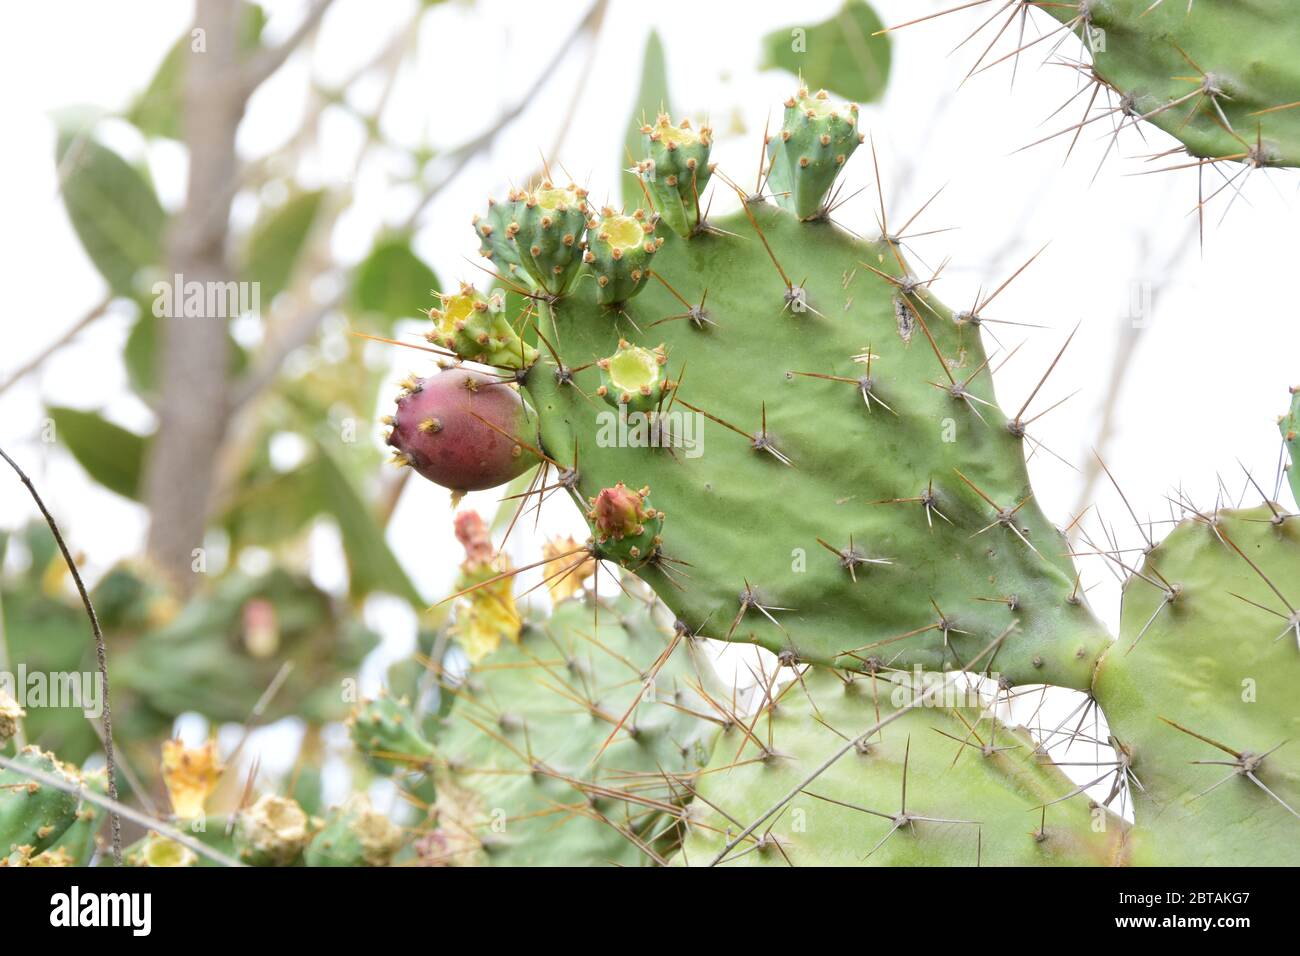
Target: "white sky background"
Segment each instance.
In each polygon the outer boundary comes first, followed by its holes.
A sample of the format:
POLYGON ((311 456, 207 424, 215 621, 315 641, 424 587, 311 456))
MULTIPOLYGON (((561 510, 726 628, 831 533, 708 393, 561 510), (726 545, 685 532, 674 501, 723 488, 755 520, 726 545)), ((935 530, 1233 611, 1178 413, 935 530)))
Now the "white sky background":
MULTIPOLYGON (((1014 150, 1079 119, 1084 98, 1046 125, 1039 124, 1078 89, 1073 70, 1038 66, 1045 43, 1027 54, 1013 92, 1007 65, 958 85, 979 48, 946 54, 982 16, 977 9, 897 33, 892 77, 884 103, 864 108, 861 125, 876 138, 892 222, 897 226, 940 186, 948 186, 914 228, 960 227, 916 242, 915 250, 932 266, 952 257, 935 293, 958 309, 995 286, 1046 242, 1048 251, 998 299, 989 316, 1048 327, 993 329, 1005 345, 1026 344, 995 378, 1003 406, 1017 409, 1077 322, 1079 333, 1033 407, 1040 410, 1078 388, 1084 391, 1034 425, 1032 434, 1082 469, 1094 444, 1116 347, 1132 333, 1134 290, 1146 282, 1160 289, 1122 394, 1106 458, 1139 516, 1168 517, 1173 489, 1181 487, 1205 508, 1214 505, 1220 474, 1236 496, 1244 486, 1239 460, 1272 492, 1279 448, 1276 420, 1300 374, 1300 222, 1295 171, 1254 172, 1223 223, 1229 189, 1207 210, 1204 254, 1186 240, 1195 223, 1196 171, 1135 176, 1151 166, 1113 155, 1091 184, 1109 123, 1091 125, 1066 165, 1064 139, 1019 153, 1014 150)), ((119 110, 145 85, 169 45, 190 25, 192 5, 174 0, 116 3, 49 1, 8 5, 0 18, 0 218, 0 272, 4 277, 0 380, 71 325, 103 295, 103 284, 81 250, 56 193, 52 109, 88 103, 119 110)), ((785 73, 759 71, 760 38, 773 28, 814 24, 838 8, 839 0, 727 3, 614 1, 558 162, 589 185, 595 202, 614 193, 613 159, 619 155, 649 27, 659 30, 667 50, 672 98, 677 109, 710 117, 719 138, 713 156, 734 179, 753 181, 762 127, 795 85, 785 73)), ((586 3, 450 2, 425 19, 417 72, 402 75, 382 124, 391 138, 451 148, 482 130, 515 101, 586 9, 586 3)), ((147 429, 151 415, 129 392, 119 358, 127 322, 109 316, 0 400, 0 444, 25 463, 94 576, 143 545, 144 511, 90 482, 66 452, 39 443, 43 402, 99 409, 128 427, 147 429)), ((586 53, 578 48, 516 124, 429 207, 416 244, 445 282, 476 276, 470 216, 533 167, 569 105, 586 53)), ((239 146, 248 158, 271 153, 297 127, 310 69, 322 82, 337 81, 373 55, 410 16, 413 2, 338 0, 310 57, 298 56, 252 101, 239 146)), ((403 498, 389 537, 418 587, 433 600, 448 592, 460 554, 451 544, 447 494, 416 479, 403 498)), ((413 191, 391 184, 401 165, 381 150, 353 185, 358 199, 332 237, 340 261, 359 260, 380 224, 399 221, 410 207, 413 191)), ((306 170, 323 184, 345 183, 361 136, 351 117, 331 112, 306 170)), ((1080 489, 1080 474, 1046 454, 1030 460, 1031 478, 1045 512, 1060 524, 1069 522, 1080 489)), ((175 207, 184 186, 184 156, 177 146, 163 143, 147 154, 165 205, 175 207)), ((1083 564, 1093 606, 1113 628, 1118 618, 1118 588, 1100 559, 1083 564)), ((17 527, 35 514, 21 485, 2 478, 0 526, 17 527)), ((323 531, 314 539, 317 580, 336 584, 343 573, 335 536, 323 531)), ((869 236, 875 232, 874 186, 838 211, 839 221, 869 236)), ((874 0, 887 24, 953 5, 954 0, 874 0)), ((268 38, 279 39, 296 24, 305 3, 269 0, 268 38)), ((1139 539, 1118 497, 1103 484, 1095 500, 1130 545, 1139 539)), ((1119 141, 1123 157, 1163 151, 1174 141, 1145 126, 1146 143, 1131 129, 1119 141)), ((409 645, 411 621, 392 611, 378 614, 394 653, 409 645)), ((845 173, 853 188, 872 183, 870 151, 862 148, 845 173)), ((131 158, 144 154, 141 140, 108 126, 105 138, 131 158)), ((546 528, 579 527, 566 504, 547 517, 546 528)), ((519 556, 534 561, 540 542, 519 536, 519 556)), ((490 514, 494 494, 481 492, 468 502, 490 514)), ((363 83, 355 99, 364 109, 377 90, 363 83)))

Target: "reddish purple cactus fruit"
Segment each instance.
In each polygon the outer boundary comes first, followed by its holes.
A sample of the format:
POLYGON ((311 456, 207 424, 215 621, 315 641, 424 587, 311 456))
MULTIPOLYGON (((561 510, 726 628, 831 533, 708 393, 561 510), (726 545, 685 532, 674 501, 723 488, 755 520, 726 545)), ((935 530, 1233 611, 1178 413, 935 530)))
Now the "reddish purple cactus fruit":
POLYGON ((387 422, 392 426, 386 442, 395 449, 394 462, 409 466, 426 479, 457 492, 481 490, 502 485, 539 463, 537 457, 526 447, 535 443, 535 416, 511 383, 463 368, 451 368, 425 379, 409 379, 397 401, 397 411, 387 422))

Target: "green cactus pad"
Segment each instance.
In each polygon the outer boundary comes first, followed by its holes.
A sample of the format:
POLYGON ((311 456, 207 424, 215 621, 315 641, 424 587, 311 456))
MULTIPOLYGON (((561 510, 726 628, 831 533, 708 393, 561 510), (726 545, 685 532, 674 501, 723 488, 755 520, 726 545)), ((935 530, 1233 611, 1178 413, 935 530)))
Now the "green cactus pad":
POLYGON ((1290 483, 1297 505, 1300 506, 1300 386, 1291 389, 1293 397, 1289 412, 1280 419, 1279 426, 1290 457, 1290 464, 1286 467, 1290 483))
POLYGON ((452 864, 529 865, 634 865, 654 861, 673 832, 674 815, 664 811, 685 793, 674 783, 707 761, 712 712, 695 694, 700 682, 689 640, 682 637, 666 660, 660 660, 673 644, 673 634, 662 617, 666 609, 622 594, 596 608, 580 597, 566 600, 546 619, 527 626, 518 645, 507 643, 473 669, 460 689, 438 746, 447 768, 438 778, 440 831, 452 864))
POLYGON ((1277 522, 1267 507, 1186 520, 1147 556, 1143 566, 1125 588, 1120 638, 1099 665, 1093 691, 1141 786, 1133 792, 1135 822, 1128 854, 1139 865, 1217 865, 1294 866, 1300 864, 1300 746, 1295 740, 1300 724, 1295 692, 1300 683, 1300 528, 1292 521, 1277 522))
POLYGON ((805 220, 819 218, 825 214, 832 185, 847 161, 862 140, 857 124, 858 108, 856 104, 837 102, 824 90, 811 95, 807 89, 801 89, 786 102, 783 127, 769 144, 771 167, 769 178, 770 189, 780 205, 805 220))
POLYGON ((419 722, 407 701, 384 694, 375 699, 361 702, 353 711, 348 720, 352 739, 357 749, 378 773, 388 774, 398 771, 419 771, 427 768, 434 751, 432 746, 423 735, 419 722))
POLYGON ((695 131, 686 120, 675 126, 668 115, 660 113, 654 125, 646 124, 642 126, 648 156, 635 168, 663 222, 677 234, 686 238, 699 227, 701 214, 701 198, 712 173, 708 160, 712 142, 712 132, 707 126, 695 131))
MULTIPOLYGON (((721 865, 915 866, 1104 865, 1114 862, 1125 828, 1121 818, 1091 804, 1061 771, 1044 758, 1027 732, 994 722, 976 698, 965 699, 963 683, 934 695, 942 707, 915 706, 846 753, 727 854, 721 865)), ((718 740, 710 766, 700 775, 688 836, 675 863, 709 865, 733 839, 808 778, 827 758, 911 701, 912 686, 883 676, 841 675, 814 666, 783 689, 745 737, 734 729, 718 740)))
MULTIPOLYGON (((107 812, 99 805, 83 798, 80 802, 73 822, 44 853, 51 855, 62 855, 69 866, 89 866, 97 847, 97 837, 107 817, 107 812)), ((107 772, 101 769, 95 772, 83 772, 81 776, 85 789, 105 797, 107 790, 107 772)))
POLYGON ((966 663, 1013 623, 1016 628, 987 664, 1010 681, 1085 688, 1108 637, 1082 601, 1065 539, 1039 510, 1027 480, 1023 420, 1009 419, 995 403, 986 354, 974 322, 960 322, 915 279, 902 276, 894 248, 854 239, 828 222, 807 223, 771 205, 751 205, 687 241, 670 232, 656 256, 655 272, 693 302, 707 290, 710 324, 656 320, 682 314, 682 304, 663 282, 645 287, 630 319, 609 315, 583 281, 557 310, 542 306, 541 330, 573 372, 573 385, 536 366, 526 381, 547 453, 568 466, 579 448, 578 488, 584 502, 617 483, 653 488, 655 505, 664 512, 661 554, 638 571, 685 622, 706 636, 754 643, 808 661, 859 669, 872 657, 936 670, 966 663), (622 338, 646 346, 662 341, 672 361, 690 364, 664 412, 687 417, 668 430, 681 435, 692 422, 702 440, 690 455, 672 447, 612 447, 600 438, 600 409, 587 398, 600 382, 594 361, 613 352, 622 338))
MULTIPOLYGON (((0 773, 0 859, 21 847, 30 848, 30 853, 39 853, 53 846, 62 834, 76 821, 79 801, 77 795, 38 781, 15 769, 4 768, 0 773)), ((79 786, 82 782, 75 770, 57 760, 54 756, 35 747, 25 747, 13 759, 18 764, 79 786)))
POLYGON ((1292 0, 1196 0, 1192 6, 1177 0, 1077 0, 1038 5, 1079 33, 1091 50, 1095 73, 1123 96, 1129 117, 1147 119, 1182 142, 1194 157, 1232 159, 1256 165, 1300 166, 1300 64, 1295 53, 1300 47, 1300 19, 1292 0))

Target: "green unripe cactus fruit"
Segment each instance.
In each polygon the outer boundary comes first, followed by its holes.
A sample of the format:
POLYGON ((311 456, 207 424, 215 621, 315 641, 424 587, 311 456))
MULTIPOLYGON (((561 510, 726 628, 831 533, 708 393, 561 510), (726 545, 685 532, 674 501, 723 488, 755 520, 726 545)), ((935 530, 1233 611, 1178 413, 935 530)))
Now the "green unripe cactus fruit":
POLYGON ((1289 480, 1297 505, 1300 505, 1300 386, 1291 389, 1293 398, 1290 410, 1280 419, 1279 426, 1289 454, 1290 463, 1287 469, 1289 480))
POLYGON ((559 188, 548 182, 517 201, 513 210, 517 219, 507 226, 507 234, 516 247, 516 258, 538 289, 552 297, 563 295, 569 289, 582 264, 583 238, 587 220, 585 191, 571 184, 567 187, 559 188))
POLYGON ((783 127, 769 142, 771 169, 769 179, 771 189, 779 204, 804 220, 819 218, 826 213, 831 187, 850 156, 864 138, 857 126, 858 108, 856 104, 835 102, 825 90, 810 95, 806 88, 802 88, 786 102, 783 127))
POLYGON ((1179 0, 1075 0, 1038 6, 1072 28, 1090 48, 1095 75, 1119 93, 1125 120, 1147 119, 1183 143, 1192 157, 1237 160, 1255 166, 1300 165, 1300 66, 1295 53, 1300 47, 1300 22, 1293 0, 1196 0, 1190 8, 1179 0))
POLYGON ((625 567, 634 568, 641 566, 654 557, 661 541, 660 535, 665 515, 650 505, 648 486, 638 490, 628 489, 621 481, 612 487, 603 489, 589 501, 590 508, 588 516, 593 528, 597 553, 602 558, 616 561, 625 567))
POLYGON ((1098 665, 1093 692, 1121 749, 1121 761, 1142 786, 1133 788, 1135 825, 1128 841, 1133 862, 1140 865, 1207 865, 1300 866, 1300 748, 1292 741, 1296 731, 1296 688, 1300 683, 1300 527, 1293 521, 1274 522, 1272 509, 1264 507, 1243 511, 1222 511, 1183 522, 1149 553, 1125 588, 1120 637, 1098 665))
POLYGON ((145 837, 135 843, 124 852, 124 861, 128 866, 160 868, 182 867, 193 867, 199 864, 199 855, 189 848, 151 830, 145 837))
POLYGON ((648 412, 659 409, 672 386, 665 373, 667 357, 662 346, 650 349, 632 345, 625 340, 620 340, 618 348, 611 356, 597 360, 601 383, 596 392, 609 404, 616 407, 623 404, 629 411, 648 412))
MULTIPOLYGON (((562 601, 548 618, 532 622, 517 645, 507 642, 468 673, 438 744, 447 768, 438 779, 441 862, 454 864, 529 865, 631 865, 654 861, 673 834, 675 815, 665 811, 687 793, 682 783, 707 759, 711 712, 695 691, 710 682, 687 637, 675 638, 662 606, 623 593, 596 608, 580 597, 562 601)), ((634 594, 645 589, 629 578, 622 583, 634 594)))
MULTIPOLYGON (((40 782, 14 769, 0 769, 0 856, 6 856, 22 847, 29 848, 29 854, 37 854, 53 846, 59 838, 77 819, 78 799, 76 792, 69 792, 40 782)), ((14 759, 16 763, 77 786, 81 786, 81 779, 74 769, 58 761, 54 756, 35 747, 30 746, 21 750, 14 759)))
POLYGON ((537 351, 522 340, 504 314, 504 298, 498 293, 486 297, 471 285, 463 284, 457 293, 448 295, 439 294, 441 308, 431 309, 429 313, 435 327, 426 335, 429 342, 447 350, 466 360, 510 368, 524 368, 536 361, 537 351))
MULTIPOLYGON (((1062 772, 1050 763, 1026 731, 999 723, 959 678, 929 701, 913 707, 842 756, 779 812, 734 847, 723 860, 724 865, 986 866, 1103 865, 1111 863, 1121 847, 1125 826, 1121 817, 1093 807, 1062 772)), ((716 744, 712 762, 699 777, 697 800, 691 805, 690 832, 675 863, 706 866, 738 835, 845 745, 925 692, 923 683, 892 682, 887 675, 841 675, 816 666, 797 678, 760 715, 763 734, 724 733, 716 744)))
POLYGON ((321 830, 314 836, 305 853, 305 861, 309 867, 381 867, 389 865, 402 842, 402 831, 385 814, 375 811, 366 795, 357 794, 331 812, 321 830))
POLYGON ((583 256, 596 278, 596 302, 603 306, 618 306, 635 296, 649 280, 651 261, 664 240, 655 236, 655 226, 639 208, 631 216, 615 213, 612 209, 604 208, 599 217, 589 221, 587 231, 587 249, 583 256))
POLYGON ((406 701, 382 694, 376 699, 363 701, 355 707, 348 721, 354 745, 377 772, 387 774, 396 771, 417 771, 427 769, 434 751, 432 746, 424 737, 414 713, 406 701))
POLYGON ((235 830, 235 846, 240 860, 249 865, 261 867, 280 867, 293 865, 299 860, 311 837, 310 820, 296 801, 267 793, 250 807, 240 813, 235 830))
POLYGON ((473 216, 473 224, 480 239, 480 254, 489 260, 503 279, 525 286, 529 285, 529 279, 522 269, 518 254, 518 248, 511 236, 512 228, 518 217, 518 209, 522 206, 521 193, 512 192, 505 203, 489 198, 486 214, 473 216))
POLYGON ((645 137, 648 156, 635 166, 637 173, 663 222, 677 234, 686 238, 699 227, 701 215, 701 198, 713 171, 708 161, 712 143, 712 132, 707 126, 695 131, 687 119, 675 126, 667 114, 660 113, 654 124, 643 124, 641 131, 645 137))

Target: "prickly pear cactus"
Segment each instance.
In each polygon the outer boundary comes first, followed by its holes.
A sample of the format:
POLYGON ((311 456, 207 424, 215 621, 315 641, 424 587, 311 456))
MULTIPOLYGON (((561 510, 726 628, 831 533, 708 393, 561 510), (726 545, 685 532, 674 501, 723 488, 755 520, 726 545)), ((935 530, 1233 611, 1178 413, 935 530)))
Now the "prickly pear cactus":
POLYGON ((1300 46, 1300 19, 1291 0, 1197 0, 1190 4, 1177 0, 1073 0, 1063 3, 1035 4, 1079 34, 1089 48, 1095 75, 1117 92, 1126 122, 1148 120, 1181 141, 1194 157, 1237 160, 1256 166, 1300 166, 1300 70, 1294 53, 1300 46))
POLYGON ((517 644, 507 642, 468 673, 438 743, 444 769, 438 779, 440 844, 442 863, 504 865, 632 865, 660 861, 674 834, 678 800, 687 794, 680 782, 706 760, 713 715, 698 693, 701 681, 685 638, 676 638, 651 599, 622 596, 595 606, 580 596, 561 602, 549 617, 529 623, 517 644))
MULTIPOLYGON (((99 805, 83 797, 78 806, 75 819, 42 855, 50 860, 58 860, 58 865, 79 866, 88 866, 98 848, 98 836, 107 818, 107 812, 99 805)), ((81 772, 80 776, 85 789, 104 797, 107 791, 107 772, 102 769, 94 772, 81 772)))
POLYGON ((309 867, 380 867, 389 865, 403 841, 402 831, 385 814, 375 811, 366 794, 356 794, 346 802, 332 811, 321 829, 312 839, 305 852, 305 862, 309 867))
POLYGON ((399 771, 417 771, 428 768, 434 747, 424 737, 417 718, 408 701, 391 697, 385 693, 374 699, 360 702, 354 709, 348 720, 354 745, 376 772, 390 774, 399 771))
POLYGON ((888 674, 861 675, 814 667, 773 695, 746 735, 734 728, 720 738, 709 766, 699 777, 697 800, 691 805, 689 835, 674 863, 738 865, 956 866, 1109 865, 1121 850, 1125 825, 1120 817, 1090 803, 1023 729, 1002 725, 960 679, 936 695, 934 702, 909 709, 844 755, 771 818, 718 859, 727 844, 844 746, 924 692, 921 684, 890 680, 888 674))
POLYGON ((1300 525, 1263 507, 1245 511, 1226 511, 1185 521, 1152 551, 1125 588, 1120 638, 1099 664, 1092 689, 1122 750, 1120 761, 1140 785, 1133 788, 1135 823, 1126 853, 1136 865, 1300 865, 1300 748, 1293 743, 1300 721, 1295 692, 1300 678, 1300 525))
POLYGON ((859 140, 855 109, 802 89, 787 105, 785 126, 771 137, 772 189, 789 212, 750 197, 743 211, 679 234, 648 217, 628 217, 627 255, 605 255, 597 216, 586 255, 591 266, 564 296, 535 291, 543 359, 513 367, 540 418, 540 446, 593 521, 593 554, 637 571, 690 627, 707 636, 755 643, 799 660, 858 669, 874 656, 935 669, 962 665, 1013 622, 1015 626, 992 665, 1010 680, 1086 687, 1106 636, 1084 603, 1063 537, 1038 508, 1025 471, 1026 426, 1040 408, 1028 401, 1010 417, 996 404, 977 314, 950 312, 908 266, 896 241, 862 242, 827 221, 838 174, 859 140), (600 501, 622 482, 654 517, 631 536, 607 533, 600 501), (590 398, 630 398, 617 411, 590 398))
POLYGON ((1291 390, 1293 397, 1290 409, 1280 420, 1279 425, 1290 460, 1287 470, 1289 480, 1296 502, 1300 506, 1300 385, 1291 390))

